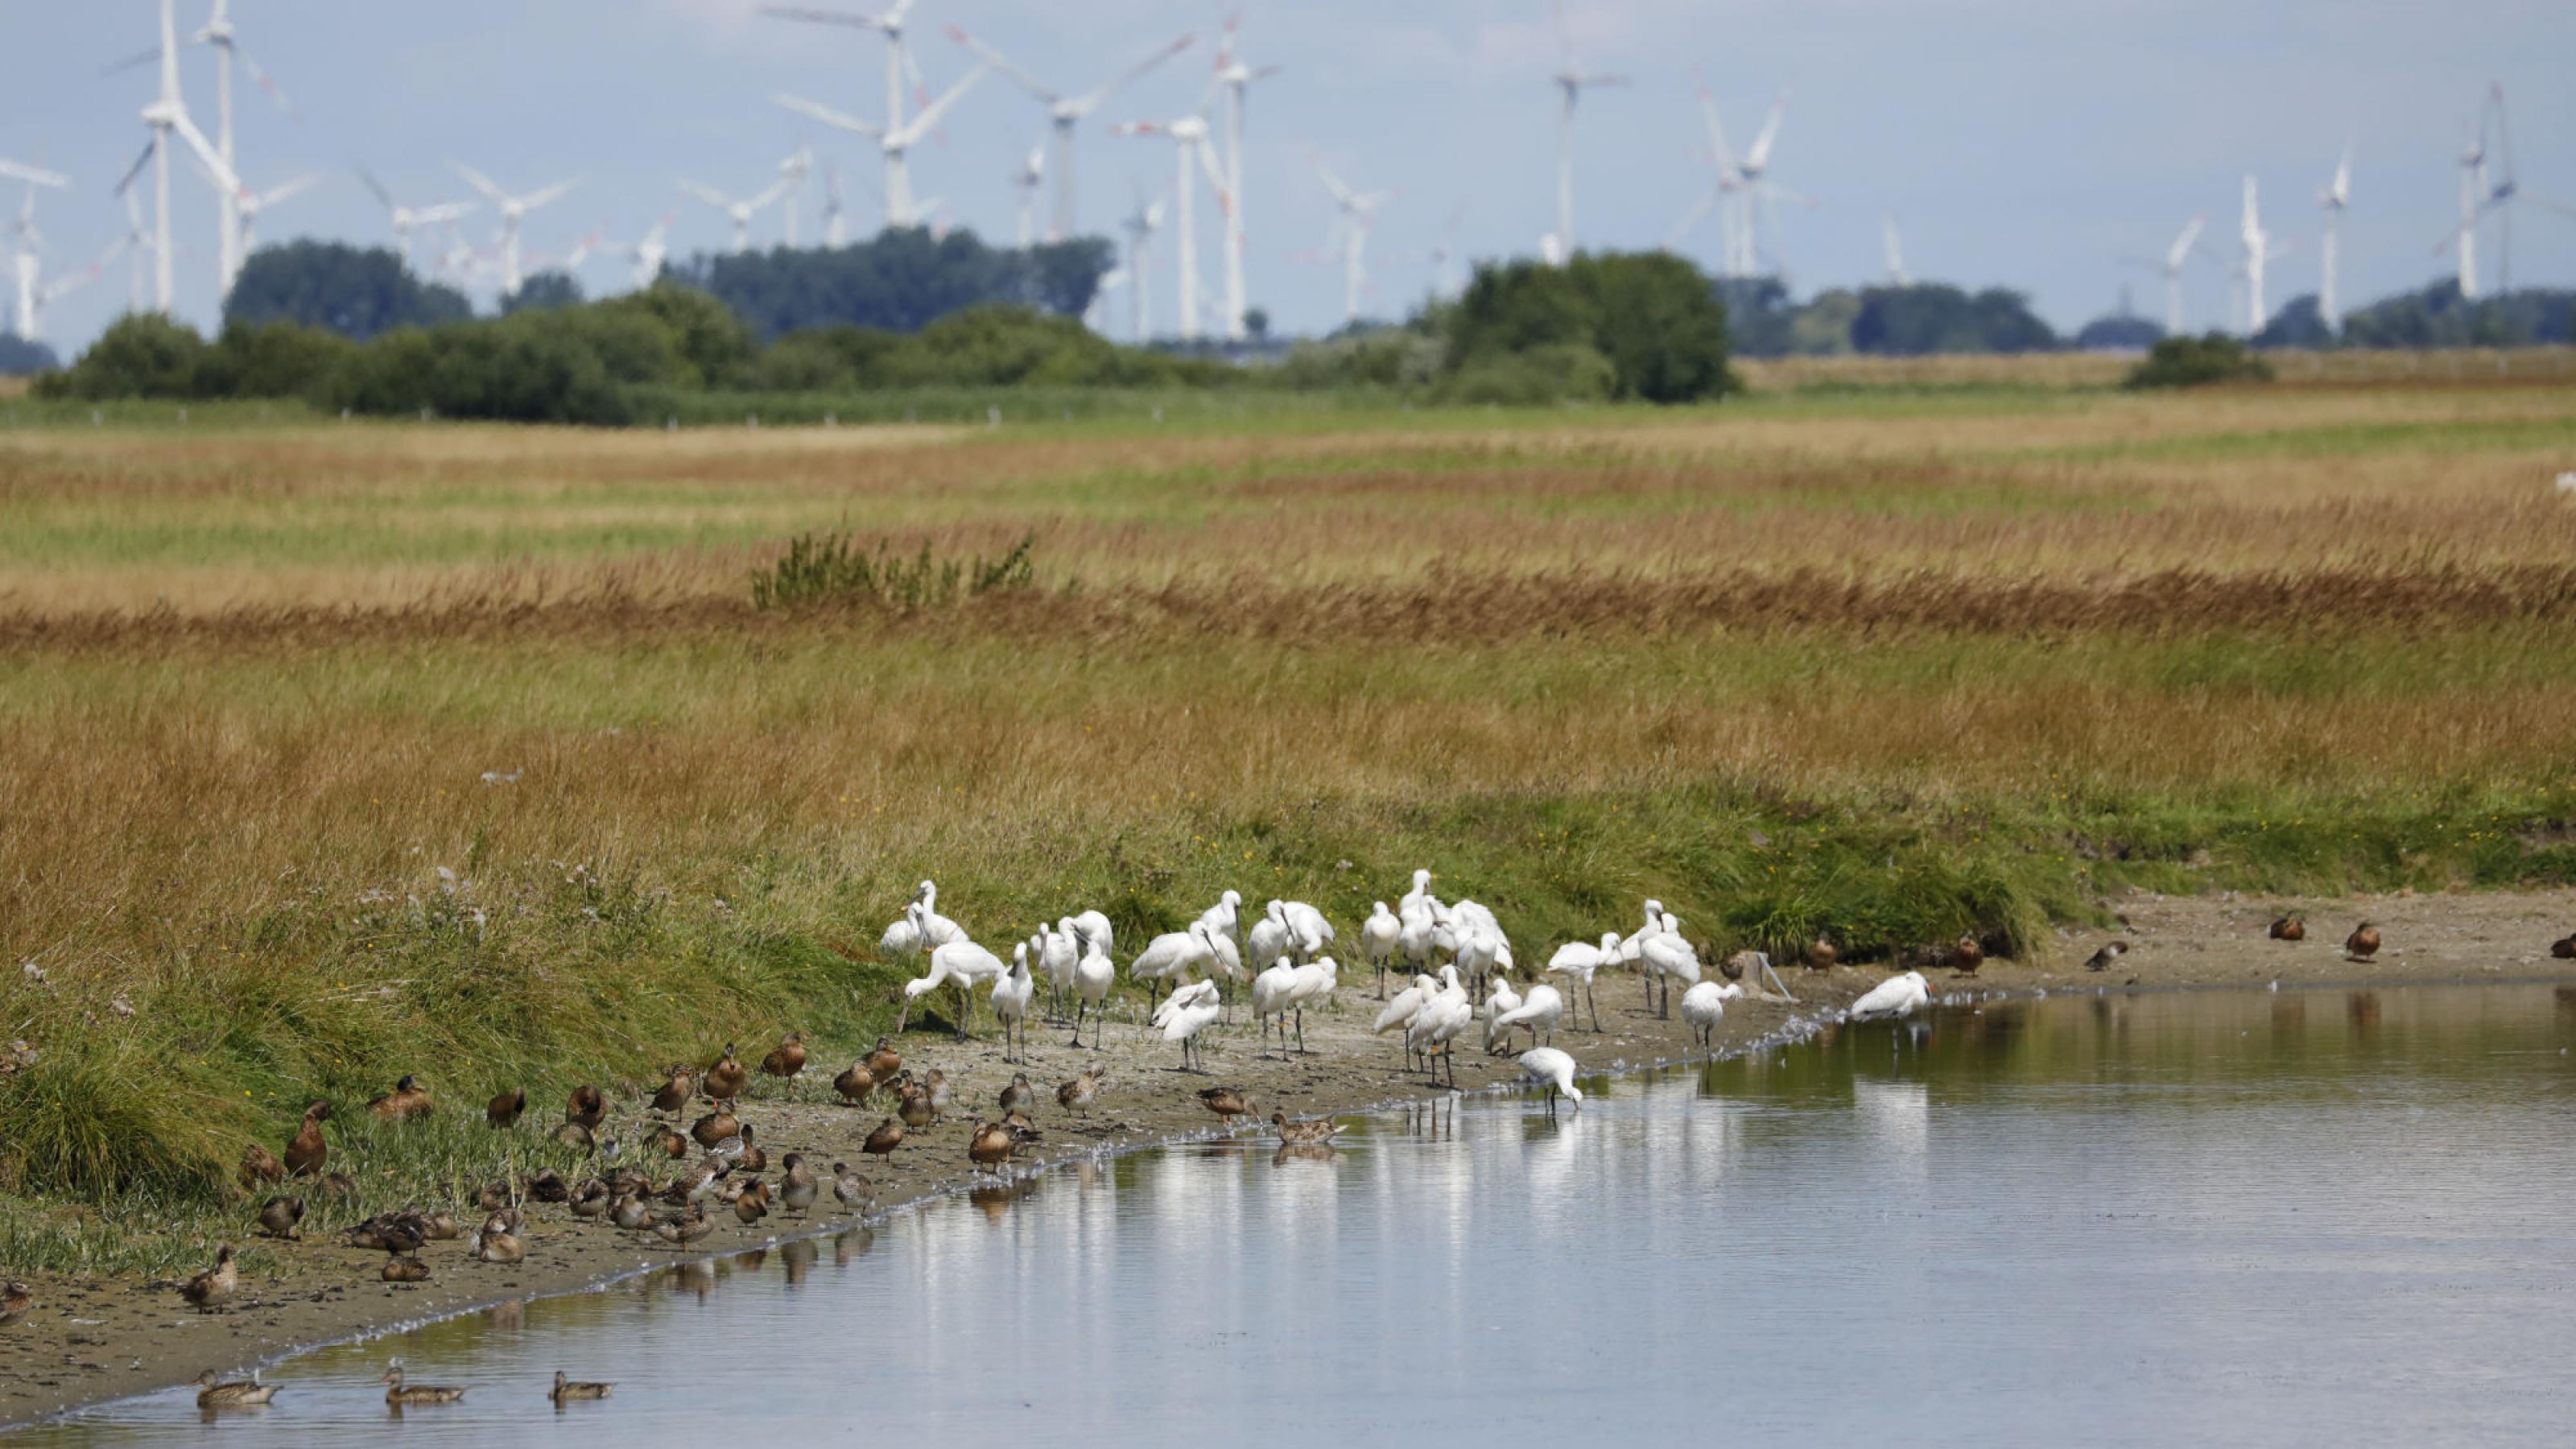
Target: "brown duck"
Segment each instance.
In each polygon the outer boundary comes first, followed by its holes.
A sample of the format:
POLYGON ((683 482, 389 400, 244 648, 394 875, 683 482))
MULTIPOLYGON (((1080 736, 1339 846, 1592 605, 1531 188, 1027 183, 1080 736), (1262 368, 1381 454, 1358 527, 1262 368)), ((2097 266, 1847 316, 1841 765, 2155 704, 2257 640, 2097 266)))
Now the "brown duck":
POLYGON ((711 1148, 726 1139, 738 1136, 742 1125, 732 1111, 730 1098, 718 1099, 717 1109, 699 1118, 692 1126, 691 1135, 700 1146, 711 1148))
POLYGON ((713 1230, 714 1225, 701 1206, 693 1208, 687 1217, 657 1224, 654 1229, 656 1236, 675 1246, 683 1246, 701 1239, 713 1230))
POLYGON ((611 1202, 611 1191, 607 1182, 597 1179, 592 1179, 583 1183, 575 1192, 569 1205, 573 1216, 584 1219, 596 1219, 604 1216, 611 1202))
POLYGON ((936 1114, 943 1114, 950 1107, 950 1088, 947 1076, 942 1069, 931 1068, 922 1076, 922 1082, 936 1121, 936 1114))
POLYGON ((2127 942, 2114 940, 2106 943, 2087 959, 2085 966, 2088 971, 2101 972, 2111 969, 2128 949, 2127 942))
POLYGON ((747 1074, 736 1057, 734 1045, 728 1042, 721 1057, 704 1073, 703 1089, 710 1098, 722 1101, 737 1098, 747 1082, 747 1074))
POLYGON ((2269 928, 2269 938, 2277 940, 2291 942, 2302 941, 2305 936, 2305 927, 2303 918, 2295 914, 2284 914, 2273 920, 2269 928))
POLYGON ((568 1202, 571 1196, 570 1187, 553 1168, 544 1168, 527 1180, 526 1193, 528 1199, 537 1203, 560 1204, 568 1202))
POLYGON ((294 1176, 307 1177, 319 1174, 327 1160, 329 1149, 321 1130, 321 1123, 330 1117, 331 1109, 327 1102, 317 1100, 307 1106, 300 1129, 287 1145, 284 1155, 284 1166, 294 1176))
POLYGON ((902 1057, 890 1045, 888 1038, 881 1036, 864 1064, 874 1079, 881 1083, 891 1080, 902 1068, 902 1057))
POLYGON ((902 1144, 905 1134, 904 1127, 893 1118, 887 1118, 868 1135, 863 1146, 863 1153, 889 1161, 892 1155, 902 1144))
POLYGON ((1828 970, 1838 962, 1838 950, 1828 938, 1820 935, 1805 950, 1805 964, 1811 970, 1828 970))
POLYGON ((2373 923, 2366 920, 2361 922, 2347 940, 2345 947, 2349 960, 2366 961, 2374 956, 2382 944, 2380 934, 2373 923))
POLYGON ((807 1064, 807 1052, 801 1032, 788 1031, 777 1046, 766 1055, 761 1064, 761 1070, 765 1075, 787 1081, 792 1091, 795 1080, 807 1064))
POLYGON ((399 1078, 393 1091, 371 1100, 367 1109, 378 1119, 390 1121, 408 1121, 428 1116, 432 1109, 431 1096, 425 1088, 420 1087, 414 1075, 406 1074, 399 1078))
POLYGON ((756 1182, 746 1187, 735 1199, 734 1205, 737 1217, 745 1225, 753 1224, 767 1216, 770 1190, 766 1182, 756 1182))
POLYGON ((567 1121, 558 1127, 551 1135, 551 1140, 557 1145, 586 1156, 598 1149, 598 1141, 591 1129, 577 1122, 567 1121))
POLYGON ((904 1126, 917 1130, 925 1128, 935 1122, 937 1116, 928 1088, 915 1085, 905 1091, 898 1102, 897 1115, 904 1126))
POLYGON ((783 1175, 779 1191, 779 1205, 801 1217, 807 1214, 820 1195, 820 1182, 806 1165, 801 1154, 790 1152, 782 1159, 783 1175))
POLYGON ((0 1285, 0 1327, 5 1327, 18 1321, 35 1305, 32 1290, 24 1281, 11 1279, 0 1285))
POLYGON ((2576 959, 2576 933, 2551 943, 2551 956, 2556 959, 2576 959))
POLYGON ((1011 1083, 1000 1091, 997 1104, 1004 1113, 1023 1112, 1036 1107, 1039 1095, 1024 1071, 1015 1074, 1011 1083))
POLYGON ((573 1088, 568 1098, 565 1121, 594 1133, 604 1124, 606 1113, 606 1100, 601 1088, 591 1084, 582 1084, 573 1088))
POLYGON ((863 1213, 873 1204, 874 1190, 872 1180, 850 1170, 846 1163, 835 1162, 832 1169, 834 1174, 833 1191, 836 1201, 844 1208, 852 1212, 863 1213))
POLYGON ((198 1407, 206 1410, 261 1407, 269 1404, 278 1390, 278 1386, 259 1383, 256 1374, 248 1380, 218 1382, 214 1369, 207 1369, 189 1383, 198 1389, 195 1401, 198 1407))
POLYGON ((653 1145, 671 1158, 678 1159, 687 1156, 690 1150, 690 1141, 686 1136, 666 1124, 656 1123, 649 1139, 653 1145))
POLYGON ((394 1359, 379 1382, 387 1386, 385 1401, 388 1405, 398 1407, 454 1403, 461 1400, 467 1392, 466 1388, 456 1387, 408 1384, 401 1359, 394 1359))
POLYGON ((515 1233, 495 1230, 489 1224, 478 1234, 471 1246, 472 1256, 483 1262, 508 1265, 522 1262, 524 1258, 524 1243, 515 1233))
POLYGON ((1283 1112, 1274 1110, 1271 1121, 1282 1144, 1307 1145, 1330 1142, 1333 1137, 1347 1129, 1330 1118, 1318 1118, 1295 1121, 1286 1118, 1283 1112))
POLYGON ((388 1257, 379 1272, 383 1281, 395 1283, 414 1283, 427 1281, 430 1276, 429 1268, 420 1257, 404 1254, 396 1254, 388 1257))
POLYGON ((1196 1095, 1209 1110, 1218 1114, 1230 1129, 1236 1118, 1250 1115, 1252 1111, 1247 1099, 1238 1088, 1227 1086, 1205 1088, 1196 1095))
POLYGON ((1003 1123, 988 1123, 979 1118, 970 1137, 968 1155, 972 1164, 978 1169, 998 1172, 1007 1166, 1020 1146, 1035 1140, 1040 1136, 1034 1129, 1015 1128, 1003 1123))
POLYGON ((256 1142, 245 1146, 240 1171, 241 1184, 247 1189, 253 1189, 262 1184, 275 1184, 285 1177, 285 1168, 276 1156, 256 1142))
POLYGON ((653 1098, 651 1104, 656 1111, 675 1114, 683 1110, 695 1096, 699 1080, 698 1075, 683 1065, 675 1064, 668 1069, 666 1081, 653 1098))
POLYGON ((262 1232, 269 1237, 292 1240, 297 1237, 297 1226, 305 1213, 305 1201, 300 1195, 275 1195, 263 1203, 258 1215, 258 1221, 262 1232))
POLYGON ((567 1402, 600 1400, 609 1397, 614 1387, 612 1382, 570 1380, 562 1370, 555 1372, 553 1386, 549 1394, 549 1399, 559 1405, 567 1402))
POLYGON ((1979 942, 1971 935, 1963 934, 1952 947, 1952 965, 1959 974, 1975 976, 1985 959, 1985 953, 1979 942))
POLYGON ((234 1251, 229 1243, 219 1243, 215 1266, 191 1276, 180 1285, 182 1298, 202 1312, 210 1312, 231 1298, 238 1289, 239 1276, 234 1261, 234 1251))
POLYGON ((629 1193, 619 1198, 611 1210, 610 1219, 618 1228, 630 1231, 641 1229, 649 1225, 652 1219, 652 1208, 644 1196, 629 1193))
POLYGON ((1087 1114, 1088 1109, 1097 1098, 1103 1077, 1097 1064, 1092 1064, 1076 1077, 1061 1084, 1057 1090, 1057 1100, 1063 1109, 1087 1114))
POLYGON ((524 1087, 499 1094, 490 1099, 486 1110, 487 1123, 490 1127, 505 1129, 512 1128, 525 1109, 527 1097, 524 1087))
POLYGON ((855 1063, 834 1078, 834 1090, 851 1106, 863 1106, 876 1087, 876 1080, 863 1061, 855 1063))

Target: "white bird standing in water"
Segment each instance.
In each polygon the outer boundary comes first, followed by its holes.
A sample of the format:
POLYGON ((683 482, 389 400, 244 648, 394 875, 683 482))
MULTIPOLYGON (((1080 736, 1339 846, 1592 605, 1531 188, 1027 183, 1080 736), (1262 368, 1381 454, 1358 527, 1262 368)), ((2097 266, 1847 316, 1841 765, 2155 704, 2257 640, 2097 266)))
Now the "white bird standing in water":
POLYGON ((1375 973, 1376 997, 1381 1000, 1386 998, 1385 978, 1398 953, 1403 924, 1382 900, 1374 904, 1373 912, 1362 925, 1360 935, 1363 958, 1375 973))
POLYGON ((1503 1032, 1507 1045, 1511 1031, 1525 1029, 1531 1032, 1534 1046, 1552 1038, 1552 1034, 1564 1014, 1564 998, 1554 986, 1542 983, 1533 985, 1518 1007, 1506 1010, 1494 1019, 1493 1026, 1503 1032))
POLYGON ((1579 1112, 1585 1095, 1574 1083, 1576 1063, 1568 1053, 1551 1047, 1538 1047, 1524 1053, 1518 1058, 1525 1080, 1532 1085, 1544 1085, 1548 1091, 1548 1109, 1551 1116, 1555 1115, 1555 1100, 1560 1094, 1571 1099, 1579 1112))
POLYGON ((1681 1011, 1684 1022, 1696 1035, 1704 1051, 1713 1051, 1713 1032, 1723 1019, 1726 990, 1717 982, 1703 981, 1693 985, 1685 992, 1681 1004, 1681 1011))
POLYGON ((1099 1038, 1098 1018, 1114 985, 1115 965, 1099 943, 1093 940, 1076 925, 1075 932, 1082 949, 1073 972, 1073 989, 1077 1011, 1071 1047, 1080 1047, 1079 1033, 1084 1015, 1089 1013, 1094 1019, 1095 1047, 1099 1038))
POLYGON ((1903 1017, 1929 1005, 1928 983, 1919 971, 1909 970, 1901 975, 1887 979, 1853 1003, 1847 1014, 1848 1019, 1855 1022, 1877 1019, 1903 1017))
MULTIPOLYGON (((1474 1008, 1453 964, 1441 968, 1443 987, 1420 1006, 1407 1030, 1408 1047, 1414 1054, 1428 1058, 1436 1051, 1446 1054, 1448 1047, 1474 1019, 1474 1008)), ((1438 1064, 1434 1061, 1429 1063, 1435 1072, 1438 1064)), ((1451 1071, 1454 1083, 1454 1062, 1452 1058, 1451 1071)))
POLYGON ((1592 1018, 1592 1031, 1600 1033, 1596 1002, 1593 997, 1593 978, 1596 971, 1619 958, 1621 943, 1618 932, 1605 932, 1598 946, 1572 941, 1557 948, 1545 969, 1548 973, 1565 976, 1569 990, 1579 986, 1592 1018))
POLYGON ((1004 1037, 1004 1061, 1026 1062, 1026 1022, 1034 1003, 1035 983, 1030 970, 1028 946, 1024 943, 1015 948, 1012 968, 1009 972, 996 978, 991 991, 991 1005, 1004 1037), (1019 1057, 1013 1058, 1012 1037, 1015 1028, 1019 1037, 1019 1057))

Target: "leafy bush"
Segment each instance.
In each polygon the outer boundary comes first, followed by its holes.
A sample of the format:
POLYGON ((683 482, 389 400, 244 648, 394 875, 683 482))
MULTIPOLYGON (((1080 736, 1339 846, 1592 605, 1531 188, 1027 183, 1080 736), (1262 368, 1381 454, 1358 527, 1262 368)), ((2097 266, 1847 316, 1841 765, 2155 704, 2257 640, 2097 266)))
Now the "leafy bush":
POLYGON ((401 327, 426 327, 469 318, 472 306, 460 291, 418 280, 391 250, 309 240, 262 248, 248 258, 225 303, 226 325, 294 322, 362 341, 401 327))
POLYGON ((498 421, 618 426, 634 421, 634 405, 600 356, 578 330, 555 325, 556 314, 527 314, 521 317, 388 334, 361 350, 350 366, 324 382, 316 393, 318 404, 365 413, 395 415, 427 410, 444 417, 498 421))
POLYGON ((1439 393, 1444 401, 1463 405, 1540 406, 1559 401, 1596 401, 1609 399, 1615 385, 1615 370, 1610 360, 1586 343, 1553 343, 1516 353, 1484 356, 1461 369, 1448 379, 1439 393))
POLYGON ((11 332, 0 332, 0 377, 25 376, 53 371, 60 365, 58 355, 47 344, 29 341, 11 332))
POLYGON ((595 304, 590 310, 612 316, 635 316, 657 323, 671 334, 687 382, 702 386, 721 386, 733 381, 753 359, 754 343, 751 332, 727 305, 706 292, 666 277, 647 288, 595 304))
POLYGON ((936 560, 927 542, 913 559, 895 557, 882 539, 873 555, 863 552, 854 541, 839 534, 806 534, 791 539, 785 554, 751 581, 754 605, 762 609, 829 602, 873 603, 907 613, 944 606, 989 593, 1027 588, 1033 581, 1033 534, 1027 535, 997 560, 976 557, 969 565, 953 560, 936 560))
POLYGON ((143 398, 184 399, 198 396, 199 375, 208 353, 207 343, 193 329, 157 313, 129 314, 111 325, 69 369, 39 377, 35 391, 41 397, 97 401, 143 398))
POLYGON ((199 365, 196 378, 197 396, 283 398, 307 395, 327 378, 350 365, 360 346, 332 332, 281 321, 262 324, 229 323, 199 365))
POLYGON ((1851 343, 1858 352, 1912 356, 1958 353, 2017 353, 2052 350, 2060 344, 2052 328, 2029 310, 2026 296, 2008 289, 1992 288, 1972 294, 1954 286, 1927 283, 1898 287, 1873 287, 1862 290, 1858 312, 1851 322, 1851 343))
POLYGON ((991 246, 964 230, 940 235, 917 227, 887 229, 868 241, 840 248, 785 249, 697 258, 672 268, 671 276, 722 300, 764 343, 795 330, 848 325, 909 334, 958 311, 990 306, 1028 307, 1066 318, 1078 318, 1088 309, 1113 260, 1113 249, 1103 238, 1082 238, 1025 249, 991 246))
POLYGON ((2253 354, 2235 339, 2214 331, 2201 337, 2180 336, 2163 339, 2154 345, 2146 358, 2130 371, 2123 384, 2130 389, 2195 386, 2244 381, 2269 381, 2273 374, 2269 364, 2253 354))
POLYGON ((1593 396, 1596 371, 1584 362, 1583 353, 1608 361, 1610 397, 1674 404, 1716 397, 1740 386, 1728 367, 1727 312, 1706 277, 1685 259, 1663 254, 1583 254, 1559 268, 1530 262, 1481 267, 1448 318, 1451 382, 1473 371, 1478 391, 1521 393, 1546 378, 1550 364, 1571 364, 1555 397, 1593 396), (1539 358, 1537 367, 1501 367, 1500 359, 1539 358))

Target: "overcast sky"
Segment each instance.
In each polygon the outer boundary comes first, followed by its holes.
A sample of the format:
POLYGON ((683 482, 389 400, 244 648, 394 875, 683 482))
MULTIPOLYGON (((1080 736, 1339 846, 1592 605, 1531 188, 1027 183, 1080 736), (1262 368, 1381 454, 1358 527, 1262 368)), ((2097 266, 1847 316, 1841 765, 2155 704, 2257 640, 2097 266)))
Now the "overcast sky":
MULTIPOLYGON (((1799 294, 1881 275, 1880 215, 1896 213, 1915 276, 2023 288, 2061 328, 2110 310, 2127 279, 2143 312, 2159 310, 2158 283, 2117 258, 2159 251, 2196 211, 2212 215, 2212 242, 2232 247, 2240 177, 2260 177, 2269 228, 2294 248, 2274 269, 2273 301, 2315 288, 2319 191, 2348 135, 2357 151, 2343 290, 2355 300, 2422 283, 2449 265, 2430 253, 2455 211, 2461 136, 2490 78, 2505 84, 2524 190, 2576 202, 2576 3, 2541 0, 1568 0, 1581 61, 1633 84, 1586 94, 1578 121, 1578 234, 1586 246, 1659 246, 1710 178, 1694 86, 1704 73, 1740 147, 1777 91, 1790 97, 1772 177, 1819 203, 1782 213, 1782 253, 1799 294)), ((725 246, 731 223, 671 184, 683 173, 742 194, 759 189, 801 139, 841 166, 861 225, 882 220, 882 163, 862 141, 821 131, 769 105, 772 90, 794 90, 871 118, 884 114, 882 42, 873 35, 760 18, 753 0, 234 0, 240 44, 294 99, 291 117, 247 92, 240 106, 244 179, 261 190, 313 168, 334 179, 270 215, 263 241, 300 233, 385 241, 385 218, 347 169, 363 160, 414 204, 466 195, 439 163, 454 156, 521 190, 579 174, 581 189, 528 224, 530 250, 560 250, 594 228, 631 240, 676 207, 679 252, 725 246)), ((1397 189, 1371 241, 1378 313, 1399 314, 1429 284, 1429 256, 1454 214, 1465 255, 1531 254, 1553 221, 1556 37, 1543 0, 1249 0, 1241 32, 1250 60, 1281 69, 1253 89, 1248 168, 1251 298, 1296 331, 1340 321, 1339 273, 1316 262, 1331 208, 1307 158, 1318 154, 1358 187, 1397 189)), ((39 201, 55 270, 83 266, 124 230, 110 188, 146 138, 136 114, 155 85, 149 67, 102 79, 101 68, 154 43, 153 0, 0 0, 0 154, 70 172, 78 189, 39 201)), ((943 27, 962 23, 1068 89, 1085 89, 1186 30, 1199 44, 1104 106, 1079 138, 1082 225, 1107 232, 1138 186, 1171 186, 1171 146, 1110 135, 1110 122, 1179 116, 1197 105, 1226 6, 1170 0, 919 0, 911 40, 928 80, 942 88, 968 64, 943 27)), ((917 192, 948 197, 956 221, 1007 240, 1013 226, 1012 168, 1046 130, 1038 103, 994 75, 914 155, 917 192)), ((202 322, 214 315, 214 209, 205 186, 186 173, 178 186, 181 312, 202 322)), ((2576 221, 2533 207, 2515 224, 2516 280, 2576 284, 2576 221)), ((50 340, 77 347, 126 304, 124 266, 48 312, 50 340)), ((183 74, 190 110, 213 131, 213 61, 192 47, 183 74)), ((2214 261, 2191 278, 2190 322, 2215 323, 2228 283, 2214 261)), ((584 277, 594 293, 624 286, 628 266, 603 256, 584 277)), ((1200 187, 1205 275, 1217 277, 1213 203, 1200 187)), ((1706 223, 1682 247, 1715 270, 1718 234, 1706 223)), ((207 0, 180 0, 182 38, 206 20, 207 0)), ((1172 317, 1167 269, 1154 307, 1172 317)))

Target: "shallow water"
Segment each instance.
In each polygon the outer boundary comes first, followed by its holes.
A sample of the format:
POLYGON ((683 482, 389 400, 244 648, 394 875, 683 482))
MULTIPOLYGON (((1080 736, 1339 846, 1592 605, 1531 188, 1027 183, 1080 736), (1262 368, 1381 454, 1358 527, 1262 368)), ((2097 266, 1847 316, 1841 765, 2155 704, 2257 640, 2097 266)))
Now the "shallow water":
POLYGON ((2576 989, 2500 986, 2064 998, 1939 1012, 1924 1022, 1851 1028, 1703 1068, 1598 1083, 1579 1115, 1496 1097, 1357 1125, 1330 1160, 1275 1160, 1269 1143, 1200 1144, 1063 1170, 847 1234, 657 1273, 595 1293, 504 1308, 278 1365, 276 1407, 204 1421, 185 1390, 115 1403, 29 1436, 34 1443, 339 1442, 371 1429, 426 1443, 594 1442, 601 1431, 668 1442, 785 1429, 790 1436, 1023 1445, 1320 1440, 1460 1442, 1536 1432, 1564 1444, 1697 1437, 1928 1442, 2267 1443, 2563 1440, 2576 1409, 2576 1209, 2576 989), (418 1380, 472 1386, 464 1404, 390 1416, 373 1381, 398 1353, 418 1380), (620 1382, 613 1399, 553 1411, 542 1394, 555 1369, 620 1382))

